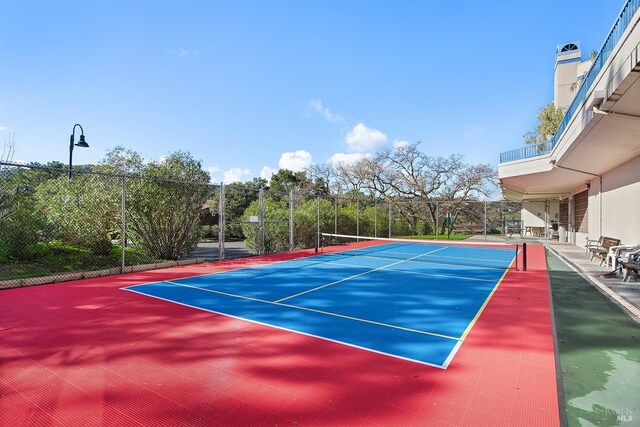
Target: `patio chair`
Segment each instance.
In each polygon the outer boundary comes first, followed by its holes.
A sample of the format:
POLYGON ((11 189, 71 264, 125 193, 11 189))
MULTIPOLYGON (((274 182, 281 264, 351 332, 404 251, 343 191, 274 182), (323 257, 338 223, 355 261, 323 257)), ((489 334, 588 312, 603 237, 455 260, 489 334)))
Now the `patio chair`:
POLYGON ((640 253, 637 253, 630 256, 628 261, 621 261, 620 264, 623 274, 622 281, 625 282, 633 275, 636 281, 640 275, 640 253))
POLYGON ((606 266, 610 265, 614 271, 618 269, 618 264, 620 260, 624 261, 628 261, 630 254, 640 253, 640 245, 619 245, 610 247, 606 258, 603 258, 603 261, 606 261, 606 266))
POLYGON ((609 237, 603 237, 600 247, 594 247, 590 249, 591 257, 590 259, 592 260, 596 257, 601 259, 600 265, 602 265, 603 260, 606 259, 608 253, 610 248, 616 246, 620 245, 620 239, 609 237))
POLYGON ((595 240, 591 239, 587 239, 585 245, 585 255, 589 256, 589 253, 592 248, 596 248, 601 246, 604 238, 604 236, 600 236, 599 239, 595 240))

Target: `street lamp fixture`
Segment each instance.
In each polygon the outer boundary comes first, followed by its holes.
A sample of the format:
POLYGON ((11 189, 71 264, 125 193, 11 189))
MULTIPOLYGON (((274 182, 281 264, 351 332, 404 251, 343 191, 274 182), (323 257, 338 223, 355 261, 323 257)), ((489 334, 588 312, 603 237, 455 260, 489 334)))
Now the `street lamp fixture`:
POLYGON ((71 182, 72 174, 72 157, 73 153, 74 145, 80 147, 85 148, 90 147, 85 140, 84 132, 82 126, 79 124, 75 124, 73 128, 71 136, 70 135, 69 156, 68 178, 71 182), (80 127, 81 134, 78 142, 74 144, 74 139, 75 131, 76 127, 80 127))

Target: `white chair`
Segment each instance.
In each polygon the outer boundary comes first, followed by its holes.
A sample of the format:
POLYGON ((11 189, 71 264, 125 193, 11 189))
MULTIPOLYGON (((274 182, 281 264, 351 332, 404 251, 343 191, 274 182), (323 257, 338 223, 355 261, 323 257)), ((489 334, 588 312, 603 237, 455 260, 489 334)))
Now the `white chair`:
POLYGON ((622 269, 622 275, 623 273, 622 281, 627 282, 633 274, 636 281, 640 275, 640 251, 630 254, 627 261, 621 261, 624 265, 621 265, 622 269))
POLYGON ((586 255, 589 256, 590 250, 591 249, 600 247, 604 238, 604 236, 600 236, 598 240, 588 239, 586 240, 585 247, 586 255))
POLYGON ((611 265, 612 269, 616 271, 619 260, 627 261, 629 259, 629 255, 638 251, 640 251, 640 245, 619 245, 610 247, 606 257, 602 258, 601 265, 605 261, 607 266, 611 265))

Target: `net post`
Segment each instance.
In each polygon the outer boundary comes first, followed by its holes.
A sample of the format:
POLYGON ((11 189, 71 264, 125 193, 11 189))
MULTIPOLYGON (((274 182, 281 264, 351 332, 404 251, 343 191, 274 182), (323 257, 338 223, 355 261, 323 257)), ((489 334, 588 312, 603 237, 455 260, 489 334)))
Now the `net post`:
POLYGON ((314 248, 316 255, 319 251, 320 241, 320 233, 316 233, 315 244, 315 248, 314 248))
POLYGON ((521 244, 523 248, 522 250, 523 266, 523 271, 527 271, 527 246, 526 242, 521 244))

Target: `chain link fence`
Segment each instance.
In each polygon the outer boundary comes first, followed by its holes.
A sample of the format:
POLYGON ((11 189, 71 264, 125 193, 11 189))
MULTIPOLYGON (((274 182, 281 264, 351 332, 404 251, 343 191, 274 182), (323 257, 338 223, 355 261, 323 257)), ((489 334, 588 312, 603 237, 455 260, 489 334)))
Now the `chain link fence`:
POLYGON ((316 246, 318 233, 383 237, 428 236, 441 238, 456 235, 502 235, 507 227, 520 227, 520 202, 478 202, 397 200, 361 195, 318 195, 274 191, 245 184, 216 185, 89 171, 74 171, 70 179, 66 169, 0 163, 0 289, 70 280, 192 263, 312 248, 316 246))

